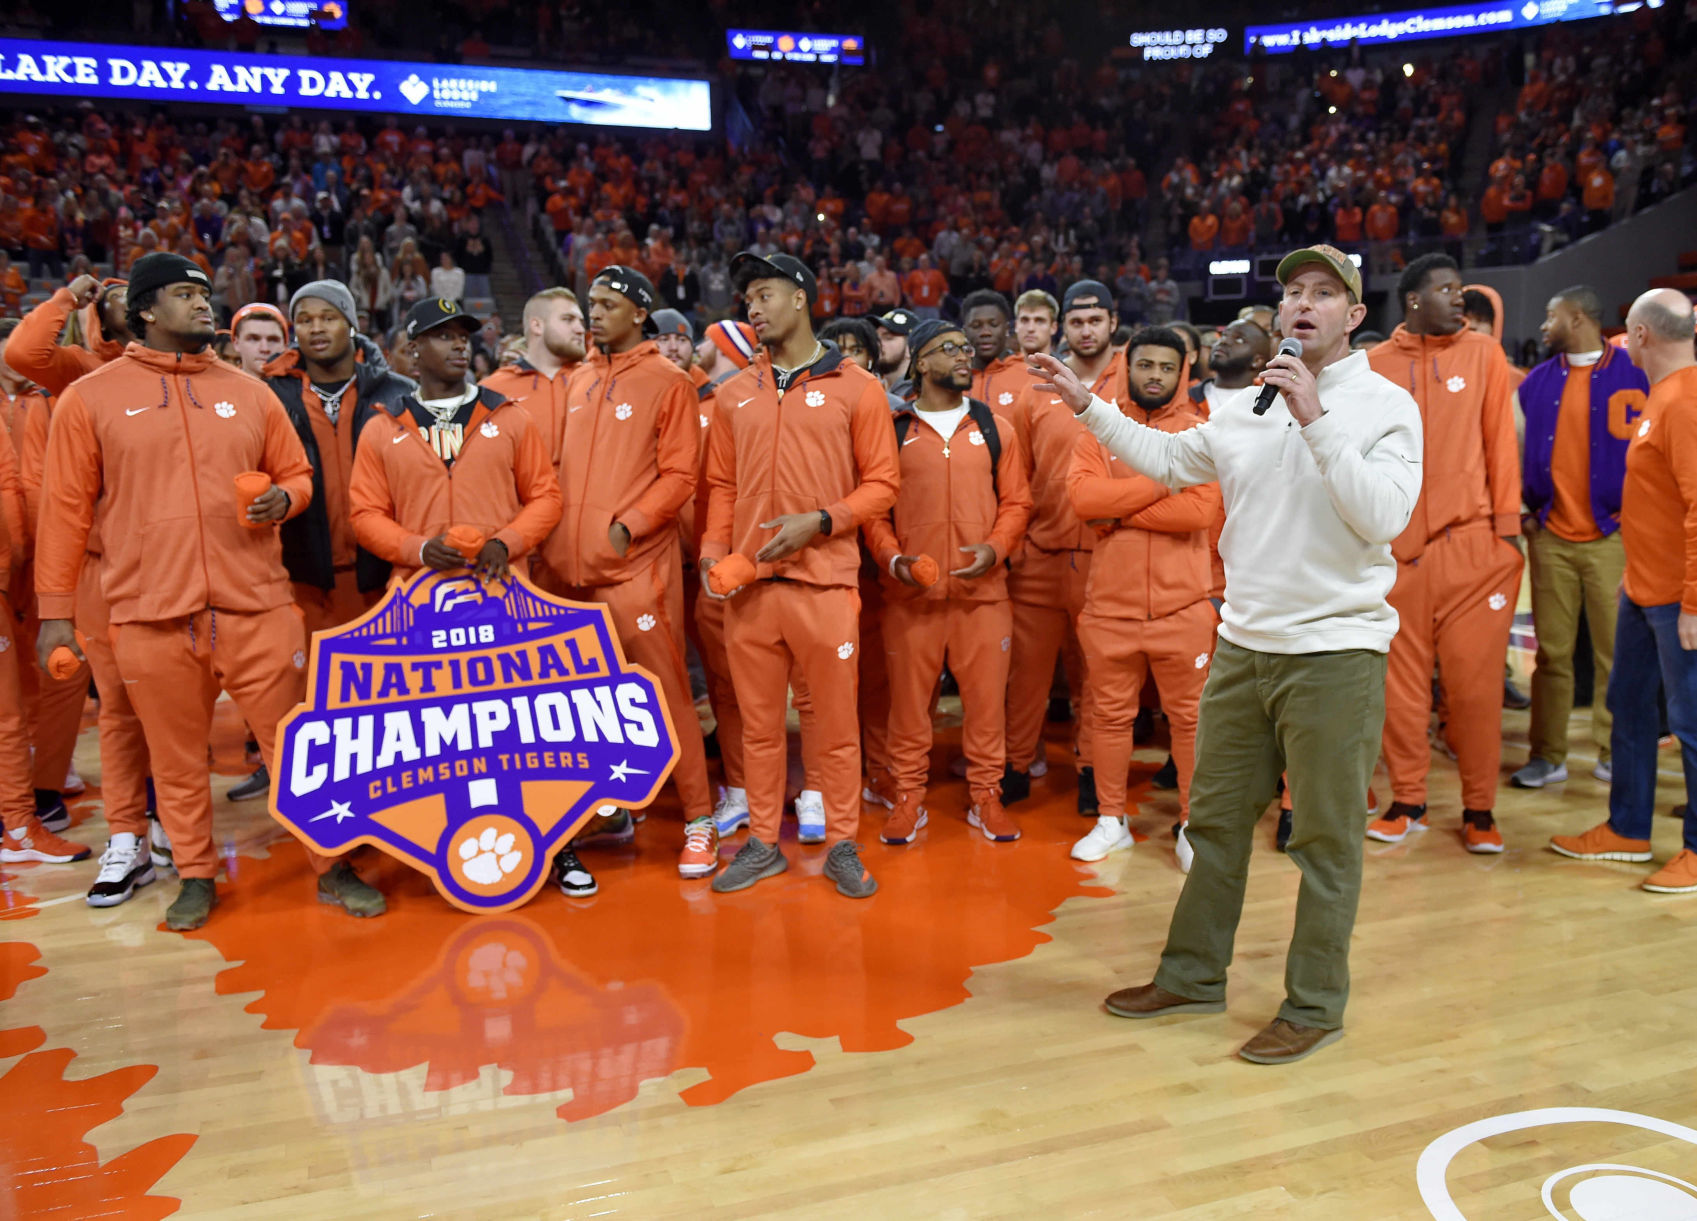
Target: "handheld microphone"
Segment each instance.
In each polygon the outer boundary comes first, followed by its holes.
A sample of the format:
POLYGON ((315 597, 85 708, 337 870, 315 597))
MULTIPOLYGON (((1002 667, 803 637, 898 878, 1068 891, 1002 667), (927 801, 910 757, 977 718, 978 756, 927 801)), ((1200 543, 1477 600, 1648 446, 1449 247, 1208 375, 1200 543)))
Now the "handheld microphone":
MULTIPOLYGON (((1255 416, 1262 416, 1268 410, 1278 392, 1277 388, 1269 384, 1263 384, 1252 409, 1255 416)), ((1300 340, 1292 337, 1282 340, 1276 354, 1280 356, 1288 355, 1300 358, 1303 352, 1303 346, 1300 340)))

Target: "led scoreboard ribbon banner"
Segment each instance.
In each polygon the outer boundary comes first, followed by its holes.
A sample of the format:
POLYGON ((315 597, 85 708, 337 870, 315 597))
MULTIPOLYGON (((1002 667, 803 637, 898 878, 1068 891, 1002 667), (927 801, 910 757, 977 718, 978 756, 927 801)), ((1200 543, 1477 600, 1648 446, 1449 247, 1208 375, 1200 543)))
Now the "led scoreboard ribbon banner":
POLYGON ((0 93, 368 112, 438 118, 458 117, 599 125, 704 132, 712 129, 711 87, 707 80, 646 77, 569 71, 269 55, 102 44, 0 39, 0 93))
POLYGON ((313 636, 307 698, 278 726, 271 814, 320 854, 337 855, 368 843, 425 873, 449 902, 474 913, 505 911, 524 903, 545 883, 552 856, 605 804, 637 809, 650 803, 677 758, 676 734, 658 685, 649 673, 625 663, 605 608, 550 597, 518 577, 486 587, 474 578, 424 570, 355 622, 313 636))
POLYGON ((730 59, 820 63, 862 66, 865 61, 865 40, 861 36, 763 30, 729 29, 726 33, 727 52, 730 59))
POLYGON ((235 22, 245 16, 260 25, 304 29, 315 26, 327 30, 340 30, 348 24, 347 6, 350 0, 215 0, 215 7, 220 17, 229 22, 235 22))
MULTIPOLYGON (((1355 41, 1362 46, 1500 31, 1618 15, 1638 9, 1639 3, 1616 4, 1615 0, 1501 0, 1495 3, 1478 3, 1320 20, 1299 25, 1290 23, 1248 26, 1245 31, 1244 48, 1248 54, 1258 41, 1266 52, 1276 54, 1294 51, 1300 46, 1343 46, 1355 41)), ((1664 0, 1648 0, 1648 7, 1660 8, 1664 0)))

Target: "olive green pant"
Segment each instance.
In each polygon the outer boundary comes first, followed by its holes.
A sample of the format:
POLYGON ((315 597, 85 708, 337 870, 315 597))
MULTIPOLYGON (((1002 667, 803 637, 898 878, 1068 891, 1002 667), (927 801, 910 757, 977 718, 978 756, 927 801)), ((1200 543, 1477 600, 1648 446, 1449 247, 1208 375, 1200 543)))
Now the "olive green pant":
POLYGON ((1359 898, 1364 850, 1362 799, 1380 751, 1387 656, 1366 650, 1285 655, 1245 650, 1221 638, 1201 703, 1187 836, 1195 857, 1175 910, 1155 983, 1169 991, 1196 1000, 1222 1000, 1242 907, 1256 825, 1272 798, 1282 770, 1292 791, 1294 825, 1287 851, 1302 875, 1285 974, 1286 999, 1277 1016, 1309 1027, 1340 1028, 1349 988, 1348 951, 1359 898))
POLYGON ((1543 527, 1528 533, 1533 620, 1538 645, 1531 686, 1530 756, 1563 765, 1569 753, 1569 720, 1574 702, 1574 656, 1582 607, 1587 620, 1594 663, 1592 734, 1600 762, 1611 762, 1611 718, 1605 697, 1612 665, 1618 594, 1623 580, 1626 558, 1620 532, 1596 541, 1574 542, 1563 539, 1543 527))

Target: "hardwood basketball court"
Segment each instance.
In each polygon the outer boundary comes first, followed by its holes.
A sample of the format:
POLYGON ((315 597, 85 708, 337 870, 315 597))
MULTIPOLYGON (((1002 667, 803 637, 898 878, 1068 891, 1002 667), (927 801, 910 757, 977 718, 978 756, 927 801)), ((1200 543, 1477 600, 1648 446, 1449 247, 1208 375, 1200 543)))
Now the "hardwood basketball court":
MULTIPOLYGON (((1692 1218, 1697 1181, 1696 900, 1636 890, 1649 867, 1568 862, 1545 850, 1549 834, 1585 829, 1606 809, 1576 716, 1573 781, 1541 794, 1508 789, 1505 774, 1524 757, 1525 714, 1507 713, 1502 857, 1470 857, 1461 849, 1454 764, 1434 754, 1433 832, 1394 849, 1369 843, 1346 1038, 1295 1067, 1250 1067, 1232 1053, 1276 1012, 1298 877, 1262 823, 1226 1014, 1131 1023, 1104 1014, 1101 997, 1152 972, 1181 879, 1170 848, 1176 796, 1145 791, 1165 749, 1139 751, 1145 844, 1090 868, 1065 855, 1089 824, 1077 817, 1058 735, 1015 845, 992 845, 965 828, 963 783, 947 779, 948 745, 936 752, 931 828, 909 849, 877 845, 870 811, 861 835, 882 890, 865 903, 841 899, 817 876, 823 850, 786 843, 791 872, 736 896, 675 877, 679 814, 665 797, 627 850, 586 850, 601 893, 573 902, 550 890, 508 917, 471 917, 447 906, 410 870, 376 858, 363 866, 391 896, 388 916, 363 923, 315 903, 302 851, 257 807, 221 803, 240 766, 239 725, 220 705, 219 833, 234 874, 208 927, 186 938, 157 930, 175 875, 102 912, 81 902, 93 865, 8 867, 0 939, 0 1135, 10 1216, 303 1218, 520 1217, 1071 1218, 1692 1218), (1426 1199, 1416 1179, 1422 1152, 1456 1128, 1487 1121, 1428 1155, 1426 1199)), ((92 729, 78 754, 91 785, 70 836, 103 845, 92 729)), ((1677 754, 1664 752, 1662 806, 1680 801, 1677 754)), ((1677 850, 1678 823, 1657 818, 1657 860, 1677 850)))

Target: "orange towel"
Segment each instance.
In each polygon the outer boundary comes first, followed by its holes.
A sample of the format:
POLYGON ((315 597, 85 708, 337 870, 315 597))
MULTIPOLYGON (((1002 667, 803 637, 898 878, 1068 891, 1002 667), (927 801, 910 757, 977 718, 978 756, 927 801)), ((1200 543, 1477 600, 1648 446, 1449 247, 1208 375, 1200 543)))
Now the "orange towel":
POLYGON ((936 560, 928 555, 922 554, 914 559, 910 567, 910 573, 914 580, 918 582, 921 587, 930 588, 940 579, 941 573, 940 567, 936 560))
POLYGON ((713 592, 723 596, 740 587, 753 582, 757 575, 755 565, 747 558, 739 553, 732 553, 708 570, 708 583, 713 592))
POLYGON ((486 541, 484 534, 471 526, 452 526, 445 534, 444 539, 447 545, 460 553, 469 564, 476 561, 486 541))

